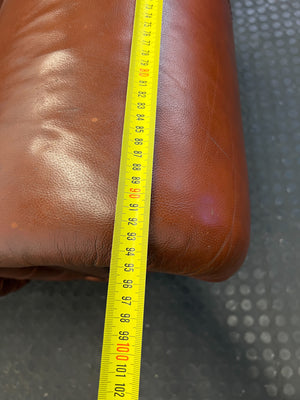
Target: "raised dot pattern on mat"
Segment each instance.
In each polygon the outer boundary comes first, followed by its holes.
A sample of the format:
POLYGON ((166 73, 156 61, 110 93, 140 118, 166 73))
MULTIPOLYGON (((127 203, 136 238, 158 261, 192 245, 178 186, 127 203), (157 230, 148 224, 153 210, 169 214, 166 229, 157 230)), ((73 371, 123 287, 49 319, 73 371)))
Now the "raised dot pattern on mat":
MULTIPOLYGON (((220 296, 224 301, 223 311, 228 333, 228 339, 233 349, 239 348, 241 357, 238 363, 241 371, 246 370, 249 381, 240 377, 245 389, 244 398, 251 400, 250 381, 256 384, 259 399, 300 399, 300 235, 300 96, 300 2, 296 0, 232 0, 233 15, 246 148, 249 171, 252 212, 252 235, 249 255, 242 269, 234 278, 220 285, 222 289, 220 296)), ((238 399, 238 394, 234 393, 231 398, 238 399)), ((224 392, 222 400, 229 398, 224 392)))

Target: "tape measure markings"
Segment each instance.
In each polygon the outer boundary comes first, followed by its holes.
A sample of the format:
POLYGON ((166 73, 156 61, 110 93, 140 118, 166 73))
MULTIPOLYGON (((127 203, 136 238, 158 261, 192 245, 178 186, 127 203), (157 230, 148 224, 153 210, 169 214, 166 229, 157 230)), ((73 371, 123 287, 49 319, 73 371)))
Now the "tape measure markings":
POLYGON ((123 133, 116 211, 109 280, 101 365, 98 400, 106 400, 116 398, 138 400, 139 389, 142 339, 149 226, 150 205, 157 95, 159 60, 162 16, 163 0, 137 0, 136 4, 130 62, 123 133))

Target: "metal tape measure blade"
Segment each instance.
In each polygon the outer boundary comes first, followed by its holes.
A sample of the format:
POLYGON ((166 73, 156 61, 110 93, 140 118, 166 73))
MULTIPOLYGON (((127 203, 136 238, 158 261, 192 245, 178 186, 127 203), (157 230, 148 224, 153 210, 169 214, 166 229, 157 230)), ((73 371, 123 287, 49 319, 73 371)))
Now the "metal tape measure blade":
POLYGON ((129 71, 121 156, 114 231, 111 259, 101 364, 98 400, 106 400, 116 398, 138 400, 139 392, 140 372, 147 259, 151 191, 158 79, 163 0, 137 0, 136 4, 129 71))

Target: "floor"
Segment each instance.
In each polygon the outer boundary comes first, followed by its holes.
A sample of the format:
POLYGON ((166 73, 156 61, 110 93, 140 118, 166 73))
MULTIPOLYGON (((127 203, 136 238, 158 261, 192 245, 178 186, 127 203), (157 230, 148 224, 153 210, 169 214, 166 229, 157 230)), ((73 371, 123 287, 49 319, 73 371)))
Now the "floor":
MULTIPOLYGON (((144 342, 140 400, 233 400, 300 399, 300 199, 299 175, 300 168, 300 0, 232 0, 238 66, 250 181, 252 209, 252 239, 248 257, 241 271, 229 281, 219 284, 210 284, 186 278, 155 274, 148 276, 146 300, 144 342)), ((90 400, 97 398, 98 378, 106 293, 106 286, 87 282, 55 283, 34 282, 17 293, 0 299, 0 386, 1 400, 41 399, 90 400)))

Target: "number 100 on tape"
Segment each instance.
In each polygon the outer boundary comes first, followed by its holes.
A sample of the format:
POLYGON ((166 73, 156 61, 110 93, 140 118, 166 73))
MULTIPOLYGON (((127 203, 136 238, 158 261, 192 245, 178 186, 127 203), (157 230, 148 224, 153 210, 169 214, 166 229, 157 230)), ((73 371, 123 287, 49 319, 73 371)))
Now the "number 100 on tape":
POLYGON ((157 95, 163 0, 137 0, 136 3, 126 100, 121 157, 114 229, 103 341, 98 400, 109 400, 121 398, 128 400, 138 400, 139 393, 145 290, 150 207, 157 95))

